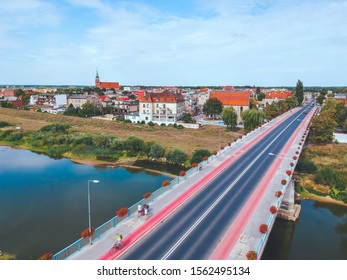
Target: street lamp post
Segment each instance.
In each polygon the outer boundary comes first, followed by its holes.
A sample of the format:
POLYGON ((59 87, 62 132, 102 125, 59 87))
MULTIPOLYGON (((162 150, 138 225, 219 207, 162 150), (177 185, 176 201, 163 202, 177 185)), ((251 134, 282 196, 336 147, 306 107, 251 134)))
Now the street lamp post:
MULTIPOLYGON (((88 180, 88 210, 89 226, 89 233, 91 233, 91 214, 90 199, 89 183, 91 182, 95 183, 99 183, 99 180, 88 180)), ((91 245, 92 243, 92 238, 90 235, 89 242, 91 245)))

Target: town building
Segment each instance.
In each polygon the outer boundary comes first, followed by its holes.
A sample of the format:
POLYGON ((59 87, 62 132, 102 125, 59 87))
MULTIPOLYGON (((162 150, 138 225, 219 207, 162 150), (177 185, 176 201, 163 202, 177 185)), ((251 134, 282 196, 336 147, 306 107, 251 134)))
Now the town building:
POLYGON ((42 105, 56 108, 61 107, 66 107, 67 105, 67 95, 63 94, 59 95, 51 94, 41 94, 37 95, 31 95, 29 104, 32 106, 40 106, 42 105))
POLYGON ((210 94, 210 98, 216 98, 221 101, 224 107, 233 107, 235 110, 237 114, 237 120, 238 124, 242 124, 242 112, 249 109, 249 101, 250 97, 253 93, 249 91, 231 91, 221 90, 219 91, 211 91, 210 94))
POLYGON ((139 111, 138 115, 133 113, 125 118, 129 119, 134 122, 139 121, 144 121, 145 123, 152 122, 158 124, 173 124, 177 122, 181 117, 185 111, 185 101, 183 97, 180 93, 174 93, 170 90, 166 90, 159 92, 158 91, 152 92, 143 92, 143 94, 138 94, 139 106, 139 111))
POLYGON ((274 102, 277 102, 281 100, 284 100, 292 96, 293 92, 288 90, 270 90, 264 92, 266 96, 265 97, 260 103, 263 104, 270 104, 274 102))
POLYGON ((101 82, 100 80, 98 70, 96 73, 95 83, 95 87, 101 89, 112 89, 119 90, 119 82, 101 82))
POLYGON ((7 89, 3 89, 5 90, 1 90, 0 93, 0 97, 8 97, 13 96, 11 97, 15 96, 15 90, 7 89))
POLYGON ((98 95, 96 94, 87 95, 89 94, 84 94, 82 95, 72 95, 68 97, 68 106, 70 106, 72 104, 74 108, 81 108, 84 104, 89 103, 91 103, 98 106, 101 106, 101 100, 100 100, 98 95))

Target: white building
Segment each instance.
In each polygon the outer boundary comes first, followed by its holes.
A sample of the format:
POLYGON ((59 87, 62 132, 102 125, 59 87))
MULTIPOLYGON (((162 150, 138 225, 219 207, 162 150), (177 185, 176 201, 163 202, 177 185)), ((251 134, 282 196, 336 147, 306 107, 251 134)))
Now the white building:
POLYGON ((178 93, 174 93, 169 90, 165 90, 161 92, 146 92, 142 95, 138 96, 139 102, 139 121, 151 122, 159 124, 173 124, 177 122, 181 117, 185 111, 184 99, 182 95, 178 93))

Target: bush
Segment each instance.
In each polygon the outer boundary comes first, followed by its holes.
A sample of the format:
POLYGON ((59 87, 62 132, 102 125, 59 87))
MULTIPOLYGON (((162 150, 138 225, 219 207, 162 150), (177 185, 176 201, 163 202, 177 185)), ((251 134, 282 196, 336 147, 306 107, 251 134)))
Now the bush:
POLYGON ((298 183, 295 181, 294 182, 294 189, 296 193, 300 193, 304 190, 302 186, 298 183))
POLYGON ((25 133, 21 132, 16 132, 9 134, 6 138, 7 141, 15 142, 16 141, 20 141, 25 135, 25 133))
POLYGON ((296 167, 296 170, 299 172, 311 174, 315 173, 317 169, 316 165, 311 161, 308 159, 304 157, 300 159, 296 167))
POLYGON ((178 165, 182 165, 187 159, 187 155, 182 151, 178 149, 173 149, 168 153, 166 157, 168 161, 174 164, 178 165))
POLYGON ((344 183, 339 174, 332 169, 328 167, 324 167, 318 172, 315 178, 315 181, 316 183, 326 185, 331 187, 335 187, 340 190, 344 190, 345 188, 344 183))
POLYGON ((147 123, 147 125, 152 127, 155 126, 155 123, 154 123, 151 121, 147 123))
POLYGON ((12 124, 8 122, 4 121, 0 121, 0 128, 5 127, 12 126, 12 124))
POLYGON ((145 144, 144 141, 138 138, 134 137, 129 137, 128 139, 124 141, 124 146, 129 156, 135 156, 139 153, 144 151, 145 144))
POLYGON ((58 133, 58 132, 62 133, 66 133, 69 128, 70 128, 70 125, 66 124, 50 124, 52 125, 48 125, 41 128, 40 131, 45 132, 49 132, 58 133))
POLYGON ((148 157, 156 159, 158 159, 164 156, 165 152, 164 148, 158 143, 154 142, 153 142, 149 144, 149 148, 148 157))
POLYGON ((46 152, 48 156, 55 159, 59 159, 63 157, 63 154, 69 150, 69 148, 65 146, 51 146, 46 152))
POLYGON ((202 161, 203 159, 203 157, 207 156, 207 157, 211 156, 211 152, 210 151, 205 149, 203 149, 195 151, 190 161, 192 164, 192 162, 196 162, 198 163, 202 161))

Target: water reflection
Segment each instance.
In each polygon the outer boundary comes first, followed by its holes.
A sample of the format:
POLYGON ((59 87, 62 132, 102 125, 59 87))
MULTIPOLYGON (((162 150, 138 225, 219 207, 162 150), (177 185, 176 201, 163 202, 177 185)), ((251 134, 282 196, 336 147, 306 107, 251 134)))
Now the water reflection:
POLYGON ((277 219, 270 235, 269 240, 263 255, 263 259, 268 259, 272 260, 281 259, 306 260, 347 260, 347 207, 326 203, 311 201, 301 201, 301 212, 299 220, 295 223, 277 219))

